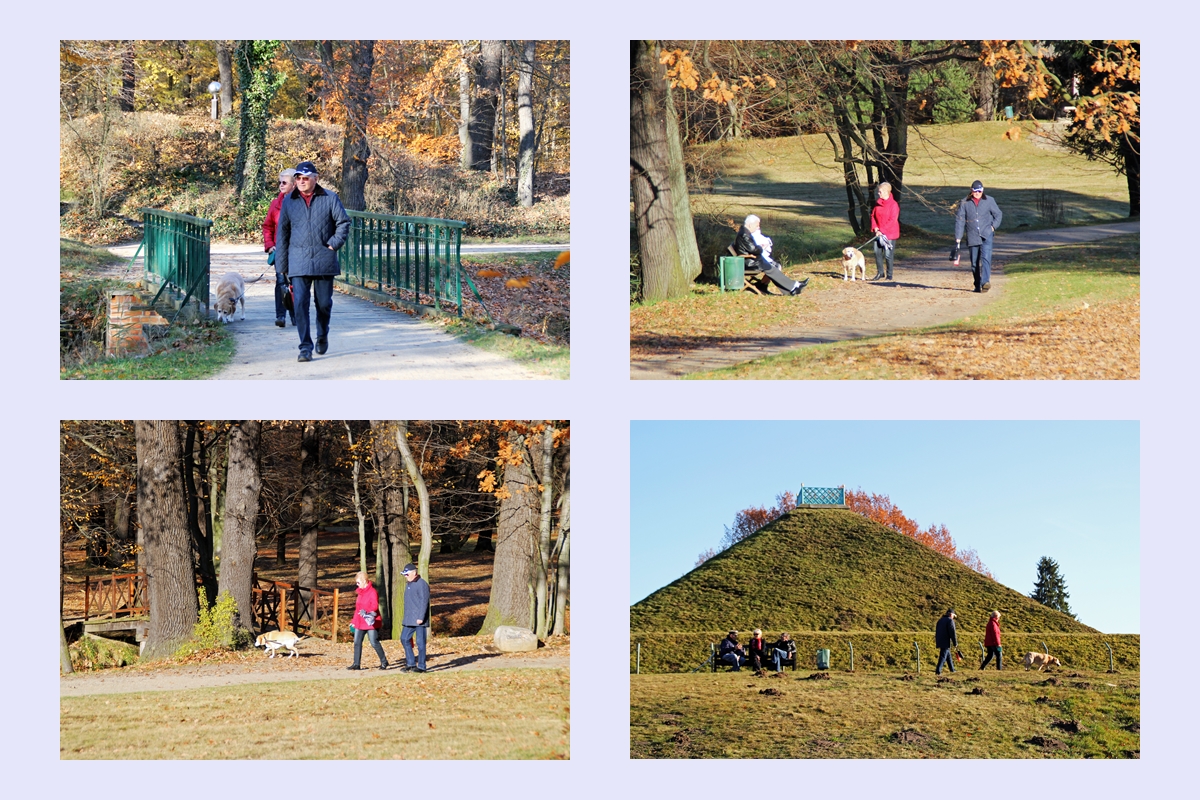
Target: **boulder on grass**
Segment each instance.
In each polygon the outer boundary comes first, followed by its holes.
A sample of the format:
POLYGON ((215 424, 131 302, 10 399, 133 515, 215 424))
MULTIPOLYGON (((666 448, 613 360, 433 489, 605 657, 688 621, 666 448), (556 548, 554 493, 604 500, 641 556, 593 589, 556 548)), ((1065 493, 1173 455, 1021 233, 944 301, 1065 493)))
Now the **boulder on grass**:
POLYGON ((502 652, 521 652, 536 651, 538 646, 538 639, 532 631, 514 626, 500 626, 495 629, 494 636, 494 644, 502 652))

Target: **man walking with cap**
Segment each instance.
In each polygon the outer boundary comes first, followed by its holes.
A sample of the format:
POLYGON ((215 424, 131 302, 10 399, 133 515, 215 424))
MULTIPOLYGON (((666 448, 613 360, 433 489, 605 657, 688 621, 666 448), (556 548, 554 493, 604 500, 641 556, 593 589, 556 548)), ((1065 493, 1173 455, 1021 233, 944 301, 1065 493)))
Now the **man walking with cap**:
POLYGON ((402 623, 402 643, 405 651, 406 671, 414 670, 422 673, 426 671, 426 647, 429 618, 430 589, 428 584, 419 574, 415 565, 410 563, 403 568, 402 573, 407 582, 404 592, 404 613, 402 623), (417 655, 415 660, 411 639, 416 635, 417 655))
POLYGON ((943 665, 948 665, 951 672, 956 672, 953 660, 952 649, 958 645, 955 621, 956 615, 952 607, 938 620, 935 630, 935 642, 940 653, 934 674, 941 675, 943 665))
MULTIPOLYGON (((282 201, 295 187, 295 169, 288 168, 279 174, 279 192, 276 198, 272 200, 263 227, 264 248, 269 256, 269 264, 274 265, 276 272, 275 301, 275 324, 279 327, 285 327, 285 304, 284 299, 288 278, 287 274, 279 269, 275 255, 276 245, 276 234, 282 201)), ((295 320, 293 312, 291 320, 294 326, 295 320)))
POLYGON ((1002 213, 993 199, 985 194, 983 184, 978 179, 972 183, 970 196, 960 202, 956 215, 955 236, 957 248, 965 231, 973 272, 975 292, 987 292, 990 288, 990 271, 994 232, 1001 225, 1002 213))
POLYGON ((295 173, 296 188, 283 198, 276 235, 276 270, 289 275, 294 293, 294 317, 300 340, 298 362, 311 362, 314 345, 310 332, 309 311, 311 296, 316 306, 316 352, 320 355, 327 352, 334 277, 341 272, 337 252, 346 242, 350 226, 350 220, 337 194, 318 185, 316 168, 311 161, 304 161, 297 165, 295 173))

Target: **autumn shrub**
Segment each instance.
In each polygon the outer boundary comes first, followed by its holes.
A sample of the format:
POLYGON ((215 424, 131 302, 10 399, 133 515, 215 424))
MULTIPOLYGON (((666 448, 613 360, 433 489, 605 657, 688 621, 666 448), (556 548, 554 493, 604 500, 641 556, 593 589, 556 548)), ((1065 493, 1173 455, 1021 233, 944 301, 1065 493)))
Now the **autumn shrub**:
POLYGON ((236 602, 228 592, 219 593, 216 603, 209 608, 205 589, 201 586, 198 590, 199 604, 199 618, 193 629, 192 639, 181 647, 175 655, 182 657, 207 650, 222 649, 238 649, 248 646, 250 642, 249 635, 245 630, 234 625, 238 615, 236 602))
POLYGON ((77 672, 88 671, 127 666, 138 662, 139 655, 137 647, 124 642, 89 635, 85 635, 76 642, 70 645, 68 650, 73 668, 77 672))

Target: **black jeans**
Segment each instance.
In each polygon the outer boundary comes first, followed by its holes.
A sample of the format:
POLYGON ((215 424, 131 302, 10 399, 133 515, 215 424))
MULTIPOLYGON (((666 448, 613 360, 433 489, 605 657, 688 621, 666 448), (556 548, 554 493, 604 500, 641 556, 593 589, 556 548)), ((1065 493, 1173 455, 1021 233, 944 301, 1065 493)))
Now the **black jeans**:
POLYGON ((877 269, 876 277, 892 280, 893 274, 894 247, 888 248, 883 247, 877 239, 874 243, 874 251, 877 269), (886 274, 884 270, 884 262, 886 258, 886 274))
POLYGON ((277 272, 275 275, 276 280, 275 289, 275 319, 279 321, 283 321, 286 313, 291 319, 293 325, 295 323, 295 318, 294 313, 287 312, 284 303, 284 296, 288 285, 288 281, 282 274, 277 272))
POLYGON ((311 356, 314 344, 310 334, 310 322, 309 318, 310 298, 316 303, 316 341, 327 340, 330 322, 333 297, 333 276, 292 276, 291 280, 294 292, 295 321, 300 341, 299 350, 311 356))
POLYGON ((988 646, 986 656, 981 664, 980 670, 985 668, 995 655, 996 665, 997 670, 1002 670, 1002 655, 1000 646, 988 646))
POLYGON ((378 633, 374 628, 365 630, 354 628, 354 645, 353 666, 360 666, 361 661, 362 643, 364 635, 368 638, 371 644, 379 658, 381 666, 386 667, 388 663, 385 653, 379 641, 378 633))

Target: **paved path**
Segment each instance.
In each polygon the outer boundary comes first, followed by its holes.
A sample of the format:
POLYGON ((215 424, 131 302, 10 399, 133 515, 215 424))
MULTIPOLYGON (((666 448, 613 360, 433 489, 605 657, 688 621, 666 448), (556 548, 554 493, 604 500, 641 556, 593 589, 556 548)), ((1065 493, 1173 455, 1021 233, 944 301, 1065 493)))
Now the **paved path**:
MULTIPOLYGON (((726 340, 717 345, 631 358, 630 379, 656 380, 680 378, 688 374, 727 367, 805 346, 870 337, 903 330, 948 323, 975 313, 1004 292, 1003 264, 1024 253, 1052 246, 1087 242, 1141 231, 1139 221, 1132 221, 997 235, 994 248, 992 292, 981 294, 973 293, 971 269, 953 266, 947 259, 948 250, 919 255, 896 264, 894 282, 847 283, 837 287, 839 294, 823 298, 818 325, 784 327, 759 335, 726 340)), ((873 257, 868 253, 868 272, 874 272, 873 257)), ((786 302, 789 298, 763 298, 771 302, 786 302)))
MULTIPOLYGON (((263 273, 262 281, 246 284, 246 319, 229 323, 238 348, 229 366, 213 378, 219 380, 285 379, 446 380, 515 380, 542 379, 539 375, 503 357, 463 343, 431 323, 350 295, 335 292, 328 351, 323 357, 314 353, 312 362, 297 363, 299 340, 294 327, 279 328, 274 325, 274 274, 260 246, 214 243, 211 248, 210 295, 215 295, 216 284, 225 273, 236 270, 249 282, 263 273)), ((563 249, 560 245, 531 244, 527 245, 463 245, 463 252, 553 251, 563 249)), ((129 259, 137 248, 136 243, 108 249, 129 259)))

